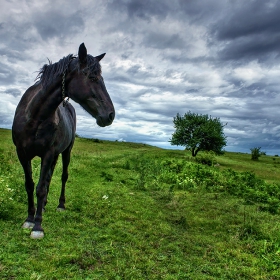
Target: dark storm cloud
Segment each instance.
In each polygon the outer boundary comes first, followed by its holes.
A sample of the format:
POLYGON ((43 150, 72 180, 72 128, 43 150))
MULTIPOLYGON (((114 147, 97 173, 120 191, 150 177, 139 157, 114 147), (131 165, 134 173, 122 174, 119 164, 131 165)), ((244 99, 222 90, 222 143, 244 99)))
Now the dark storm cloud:
POLYGON ((5 48, 0 48, 0 56, 6 56, 9 62, 15 62, 21 60, 21 61, 25 61, 27 58, 27 57, 23 55, 21 51, 18 51, 9 47, 3 47, 5 48))
POLYGON ((147 47, 159 49, 171 48, 172 49, 181 49, 186 47, 186 42, 181 38, 179 34, 174 34, 170 35, 156 32, 153 31, 143 38, 143 44, 147 47))
POLYGON ((1 85, 7 85, 11 84, 15 82, 15 77, 13 69, 11 67, 4 63, 0 62, 0 81, 1 85))
POLYGON ((157 1, 147 0, 113 0, 108 3, 108 10, 113 11, 118 11, 122 13, 127 15, 129 19, 133 19, 137 18, 146 21, 150 22, 153 17, 161 21, 166 19, 168 17, 173 18, 177 20, 189 20, 194 23, 195 22, 200 22, 202 23, 214 17, 219 14, 221 10, 227 6, 228 1, 202 0, 199 1, 195 0, 176 0, 172 1, 166 0, 157 1))
MULTIPOLYGON (((25 7, 29 12, 23 11, 19 14, 20 4, 16 9, 11 9, 9 18, 7 17, 1 21, 0 30, 1 41, 6 43, 0 46, 0 55, 6 55, 11 62, 15 62, 18 60, 23 60, 32 59, 33 53, 27 53, 31 50, 36 48, 41 45, 41 40, 45 41, 56 38, 60 39, 60 43, 63 43, 63 39, 66 39, 76 34, 82 33, 85 27, 83 16, 83 12, 81 10, 70 12, 68 12, 67 5, 63 6, 60 10, 59 5, 54 6, 50 4, 40 8, 31 8, 32 2, 31 0, 25 7)), ((69 0, 68 5, 71 4, 69 0)))
POLYGON ((24 53, 25 49, 31 49, 38 42, 38 38, 34 34, 34 28, 33 23, 26 20, 21 20, 14 15, 13 14, 10 18, 6 19, 6 21, 2 23, 0 31, 1 41, 6 43, 0 46, 0 51, 1 55, 6 55, 10 61, 15 62, 20 59, 21 60, 27 59, 24 53))
POLYGON ((21 95, 21 91, 19 89, 15 88, 10 88, 6 90, 5 89, 4 93, 9 94, 15 97, 20 96, 21 95))
POLYGON ((133 18, 136 17, 144 20, 148 20, 148 21, 154 16, 158 17, 160 19, 164 19, 169 13, 172 8, 172 3, 169 2, 171 1, 161 1, 160 3, 156 1, 144 0, 136 0, 132 1, 132 0, 127 1, 121 0, 114 0, 109 2, 108 7, 111 11, 119 11, 128 15, 129 18, 133 18))
POLYGON ((215 24, 213 28, 216 30, 217 38, 220 40, 230 40, 242 37, 259 34, 263 34, 267 36, 267 37, 279 34, 279 29, 280 19, 279 15, 280 11, 280 1, 268 1, 256 0, 254 1, 248 1, 244 2, 236 1, 236 7, 234 13, 228 14, 222 19, 215 24))
POLYGON ((62 11, 53 10, 48 11, 40 13, 41 14, 35 16, 34 20, 35 26, 38 32, 43 40, 47 40, 56 37, 62 39, 69 36, 71 34, 82 32, 85 26, 82 14, 80 11, 74 13, 69 15, 65 15, 60 12, 62 11))
POLYGON ((248 37, 244 37, 238 38, 229 42, 221 51, 219 55, 222 60, 238 60, 242 59, 247 60, 259 59, 261 62, 265 62, 265 60, 269 60, 271 62, 277 58, 277 62, 279 60, 280 48, 280 32, 272 36, 262 35, 264 34, 257 35, 253 35, 248 37))
POLYGON ((234 10, 233 14, 229 9, 223 17, 213 24, 211 30, 217 40, 226 43, 221 45, 222 49, 219 54, 222 60, 238 60, 242 59, 246 60, 257 59, 262 59, 262 60, 271 58, 273 60, 276 56, 279 60, 280 48, 280 32, 279 27, 280 23, 280 19, 279 15, 280 11, 280 1, 266 1, 256 0, 254 1, 237 1, 231 4, 234 10))

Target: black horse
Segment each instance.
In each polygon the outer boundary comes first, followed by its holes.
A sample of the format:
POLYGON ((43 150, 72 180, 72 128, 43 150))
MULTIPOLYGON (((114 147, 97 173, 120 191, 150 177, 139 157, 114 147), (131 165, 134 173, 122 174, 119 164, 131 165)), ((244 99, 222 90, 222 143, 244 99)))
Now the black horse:
POLYGON ((26 91, 22 97, 17 107, 14 118, 12 129, 12 135, 19 160, 23 168, 25 176, 25 186, 28 198, 28 216, 22 227, 25 228, 32 228, 31 234, 31 238, 41 238, 45 235, 42 226, 42 212, 47 202, 47 196, 51 179, 59 154, 62 154, 63 169, 62 174, 62 186, 59 201, 58 209, 65 209, 65 185, 68 178, 68 167, 70 160, 70 154, 75 140, 76 122, 76 116, 74 108, 65 98, 70 98, 81 105, 86 111, 95 118, 99 126, 104 127, 112 124, 115 114, 114 107, 106 88, 101 73, 101 68, 99 61, 103 58, 105 54, 94 57, 87 54, 87 50, 83 42, 79 48, 78 57, 71 55, 63 58, 56 63, 43 66, 37 77, 37 82, 26 91), (41 168, 39 181, 36 188, 37 204, 37 211, 34 204, 34 184, 32 176, 31 160, 38 155, 41 159, 41 168))

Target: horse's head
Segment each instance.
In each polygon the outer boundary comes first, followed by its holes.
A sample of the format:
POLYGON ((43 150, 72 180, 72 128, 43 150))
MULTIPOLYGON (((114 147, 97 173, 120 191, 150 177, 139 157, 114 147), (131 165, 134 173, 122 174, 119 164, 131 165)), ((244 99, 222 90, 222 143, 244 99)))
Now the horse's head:
POLYGON ((91 115, 95 118, 98 125, 102 127, 110 125, 113 121, 115 116, 115 112, 113 104, 109 95, 106 89, 103 78, 101 75, 101 67, 99 61, 106 55, 104 54, 94 57, 87 54, 87 50, 83 42, 79 48, 78 58, 73 61, 74 64, 76 64, 72 70, 72 77, 69 83, 68 88, 68 93, 69 97, 79 104, 91 115), (74 71, 74 69, 78 69, 78 71, 74 71))

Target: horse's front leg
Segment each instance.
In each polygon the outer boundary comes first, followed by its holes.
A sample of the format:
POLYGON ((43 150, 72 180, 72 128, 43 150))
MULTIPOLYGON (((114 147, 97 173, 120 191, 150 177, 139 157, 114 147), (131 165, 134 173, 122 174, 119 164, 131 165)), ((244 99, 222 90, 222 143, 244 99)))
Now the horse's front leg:
POLYGON ((40 177, 39 182, 36 188, 37 204, 37 208, 35 218, 35 224, 31 232, 31 238, 37 239, 39 238, 43 238, 44 236, 44 231, 41 224, 42 224, 42 213, 44 205, 45 200, 47 195, 49 183, 50 183, 50 176, 49 172, 52 166, 52 164, 54 160, 54 156, 52 152, 50 150, 41 160, 41 166, 40 177))
POLYGON ((27 193, 28 201, 28 216, 22 226, 22 228, 32 228, 34 225, 35 205, 34 204, 34 194, 33 196, 34 190, 34 183, 32 177, 32 173, 31 160, 27 159, 25 154, 22 150, 18 149, 17 150, 17 154, 20 162, 23 168, 25 176, 25 188, 27 193))

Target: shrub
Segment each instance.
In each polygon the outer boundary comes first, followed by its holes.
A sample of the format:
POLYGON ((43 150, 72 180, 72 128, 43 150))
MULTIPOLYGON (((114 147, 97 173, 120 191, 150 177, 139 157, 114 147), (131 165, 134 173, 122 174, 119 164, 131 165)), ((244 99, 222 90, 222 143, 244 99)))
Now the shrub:
POLYGON ((212 151, 208 151, 210 152, 204 152, 204 153, 197 156, 195 161, 198 163, 204 164, 210 166, 211 166, 217 163, 215 156, 215 153, 212 151))
POLYGON ((184 159, 165 158, 161 160, 155 157, 147 155, 143 156, 133 157, 127 160, 125 167, 137 174, 134 179, 137 189, 159 191, 164 195, 169 195, 168 190, 171 192, 175 190, 182 190, 191 192, 195 192, 204 190, 216 193, 218 192, 227 193, 234 196, 242 198, 246 204, 254 204, 258 205, 258 209, 262 211, 267 211, 273 214, 278 214, 280 211, 280 185, 276 184, 270 184, 259 178, 252 172, 238 172, 231 169, 220 170, 214 167, 215 162, 215 157, 213 152, 208 152, 197 156, 196 162, 189 162, 184 159))
POLYGON ((254 160, 258 160, 261 155, 262 154, 260 150, 262 148, 260 147, 257 147, 249 149, 251 150, 251 159, 254 160))

